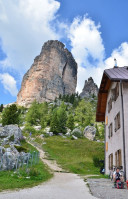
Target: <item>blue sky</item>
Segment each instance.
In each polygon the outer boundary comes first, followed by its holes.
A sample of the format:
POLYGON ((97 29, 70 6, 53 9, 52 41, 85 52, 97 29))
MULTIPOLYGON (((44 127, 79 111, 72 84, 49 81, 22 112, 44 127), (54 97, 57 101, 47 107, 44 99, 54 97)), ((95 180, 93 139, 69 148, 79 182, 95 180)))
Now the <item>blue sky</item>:
POLYGON ((119 66, 128 65, 128 25, 127 27, 128 14, 127 10, 128 6, 128 1, 126 0, 75 0, 76 1, 70 0, 29 0, 0 0, 0 103, 5 104, 16 101, 16 97, 21 85, 22 78, 25 73, 31 66, 35 57, 40 53, 43 43, 48 40, 55 39, 62 41, 71 52, 78 64, 78 76, 77 91, 81 92, 85 80, 92 76, 99 86, 102 75, 104 69, 113 67, 114 63, 114 58, 116 58, 119 66))

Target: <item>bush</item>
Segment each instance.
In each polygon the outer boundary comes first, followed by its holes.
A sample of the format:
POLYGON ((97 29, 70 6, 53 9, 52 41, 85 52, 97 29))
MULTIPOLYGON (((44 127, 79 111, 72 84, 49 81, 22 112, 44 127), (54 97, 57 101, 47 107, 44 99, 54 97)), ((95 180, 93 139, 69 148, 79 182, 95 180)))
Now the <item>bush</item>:
POLYGON ((35 168, 30 168, 30 169, 29 173, 30 177, 36 177, 40 174, 38 170, 35 168))
POLYGON ((24 129, 23 131, 28 133, 32 132, 31 133, 35 134, 36 132, 36 130, 31 126, 27 124, 24 129))
POLYGON ((93 159, 93 163, 95 167, 103 168, 104 166, 104 161, 99 159, 99 157, 94 156, 93 159))
POLYGON ((3 126, 11 124, 19 124, 19 116, 20 112, 18 110, 17 106, 14 104, 6 108, 4 108, 2 116, 2 124, 3 126))
POLYGON ((27 149, 25 147, 14 145, 14 146, 17 150, 19 152, 23 152, 27 153, 27 149))
POLYGON ((0 112, 2 112, 4 107, 3 108, 3 104, 1 104, 0 107, 0 112))
POLYGON ((14 139, 14 135, 12 135, 9 139, 9 141, 12 141, 13 143, 14 139))

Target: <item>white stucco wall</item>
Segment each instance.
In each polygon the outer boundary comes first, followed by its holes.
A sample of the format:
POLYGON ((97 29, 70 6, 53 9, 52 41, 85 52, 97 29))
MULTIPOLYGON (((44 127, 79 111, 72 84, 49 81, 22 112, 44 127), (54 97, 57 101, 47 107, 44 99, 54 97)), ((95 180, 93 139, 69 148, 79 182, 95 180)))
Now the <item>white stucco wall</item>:
POLYGON ((121 100, 120 87, 119 90, 119 95, 116 101, 114 102, 112 102, 112 108, 109 114, 108 111, 108 102, 111 96, 111 89, 115 88, 116 84, 114 81, 111 86, 108 94, 106 110, 105 119, 108 115, 108 123, 109 124, 105 125, 105 131, 106 133, 105 138, 107 143, 108 141, 108 151, 105 152, 105 173, 108 174, 109 174, 109 156, 112 152, 113 154, 113 166, 115 166, 115 152, 117 152, 117 150, 121 149, 122 157, 122 166, 124 167, 123 161, 124 163, 123 156, 123 144, 122 127, 122 115, 121 100), (121 125, 120 129, 118 129, 115 133, 115 124, 114 120, 115 116, 120 112, 120 117, 121 125), (109 128, 108 128, 111 123, 113 124, 113 135, 109 140, 108 134, 109 136, 109 128))
POLYGON ((126 178, 128 181, 128 82, 124 82, 126 83, 123 83, 123 95, 124 109, 124 124, 125 138, 125 149, 126 157, 125 155, 126 161, 126 178))

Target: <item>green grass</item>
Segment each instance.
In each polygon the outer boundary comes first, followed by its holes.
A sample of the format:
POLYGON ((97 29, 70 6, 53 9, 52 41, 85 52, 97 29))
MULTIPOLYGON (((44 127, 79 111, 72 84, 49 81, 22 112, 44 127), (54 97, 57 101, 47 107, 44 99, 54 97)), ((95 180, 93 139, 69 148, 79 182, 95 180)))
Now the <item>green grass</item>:
MULTIPOLYGON (((91 174, 100 174, 99 172, 99 168, 95 167, 93 163, 93 157, 96 156, 100 158, 100 159, 104 159, 104 145, 105 144, 92 141, 87 140, 89 139, 83 138, 85 139, 72 140, 69 138, 67 138, 65 139, 59 136, 52 136, 54 137, 45 138, 46 145, 42 145, 44 150, 47 151, 51 159, 55 159, 59 165, 61 165, 62 168, 67 170, 70 172, 78 174, 82 174, 86 175, 91 174)), ((35 140, 40 144, 42 144, 42 141, 38 138, 35 140)))
MULTIPOLYGON (((40 159, 39 162, 39 163, 35 165, 34 166, 27 169, 26 167, 18 169, 17 171, 0 171, 0 191, 6 190, 9 189, 24 188, 28 187, 32 187, 50 179, 53 175, 43 163, 40 159)), ((34 147, 29 144, 25 142, 23 142, 22 145, 24 147, 29 151, 37 151, 34 147)))

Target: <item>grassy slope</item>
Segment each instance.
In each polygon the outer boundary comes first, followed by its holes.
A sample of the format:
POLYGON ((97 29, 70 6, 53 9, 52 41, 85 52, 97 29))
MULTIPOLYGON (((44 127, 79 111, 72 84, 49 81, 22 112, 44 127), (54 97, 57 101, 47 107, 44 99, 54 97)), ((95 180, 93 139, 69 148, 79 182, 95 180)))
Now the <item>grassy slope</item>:
MULTIPOLYGON (((104 157, 104 145, 103 143, 99 143, 92 141, 87 140, 89 139, 81 139, 75 140, 67 139, 57 136, 52 136, 54 137, 45 138, 45 140, 46 144, 43 145, 43 149, 49 153, 50 157, 51 158, 55 159, 57 162, 59 164, 65 169, 71 172, 79 174, 99 174, 99 168, 96 168, 93 163, 93 156, 96 156, 101 158, 102 160, 104 157)), ((36 140, 37 142, 41 144, 41 140, 37 139, 36 140)))
MULTIPOLYGON (((14 172, 15 171, 0 171, 0 191, 8 189, 12 189, 21 188, 31 187, 39 184, 40 183, 45 181, 49 179, 53 176, 48 170, 48 168, 44 165, 42 161, 40 160, 38 164, 33 166, 32 170, 31 168, 30 170, 25 168, 23 169, 18 169, 18 170, 14 172), (26 172, 29 172, 31 170, 31 173, 27 174, 26 172), (29 176, 31 178, 25 178, 29 176)), ((22 147, 23 146, 29 150, 27 151, 36 151, 36 149, 34 147, 27 143, 22 143, 22 147)))

